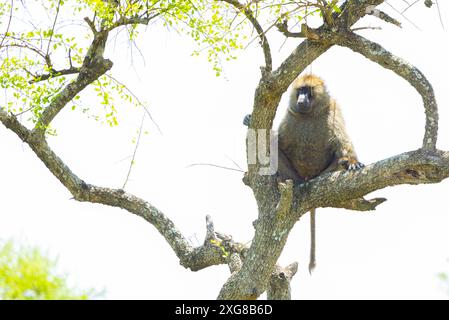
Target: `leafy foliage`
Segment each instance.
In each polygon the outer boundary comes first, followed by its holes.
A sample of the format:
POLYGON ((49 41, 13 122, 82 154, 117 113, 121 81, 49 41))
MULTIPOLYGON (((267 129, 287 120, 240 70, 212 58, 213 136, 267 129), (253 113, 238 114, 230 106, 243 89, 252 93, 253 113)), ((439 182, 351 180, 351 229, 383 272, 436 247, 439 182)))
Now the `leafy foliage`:
POLYGON ((56 263, 44 255, 36 248, 16 248, 10 240, 4 244, 0 244, 0 299, 9 300, 51 300, 74 299, 88 299, 93 293, 92 291, 76 292, 75 290, 68 287, 66 277, 57 275, 55 271, 56 263))
MULTIPOLYGON (((130 42, 136 39, 141 24, 157 24, 187 35, 199 45, 192 55, 205 54, 217 76, 222 73, 221 59, 231 60, 236 58, 234 52, 258 40, 259 35, 254 32, 245 12, 249 11, 256 18, 267 33, 275 29, 276 24, 287 21, 292 22, 292 28, 298 28, 303 19, 318 12, 322 15, 330 16, 334 13, 338 13, 338 5, 341 1, 329 1, 327 7, 323 7, 323 1, 296 1, 278 0, 274 1, 198 0, 77 0, 73 1, 53 0, 41 0, 36 2, 12 1, 0 5, 0 28, 5 31, 0 34, 0 88, 4 90, 5 98, 0 101, 0 106, 17 115, 27 114, 30 125, 39 126, 39 120, 44 110, 78 74, 87 53, 95 32, 127 30, 130 42), (33 17, 45 15, 50 18, 47 22, 33 21, 33 17), (239 3, 243 7, 237 8, 234 3, 239 3)), ((95 119, 113 126, 118 124, 116 105, 120 102, 142 106, 141 102, 125 88, 108 73, 93 84, 94 95, 98 97, 97 102, 89 96, 89 104, 85 104, 78 94, 71 102, 72 110, 80 110, 95 119), (92 105, 96 102, 104 108, 89 108, 84 105, 92 105)))

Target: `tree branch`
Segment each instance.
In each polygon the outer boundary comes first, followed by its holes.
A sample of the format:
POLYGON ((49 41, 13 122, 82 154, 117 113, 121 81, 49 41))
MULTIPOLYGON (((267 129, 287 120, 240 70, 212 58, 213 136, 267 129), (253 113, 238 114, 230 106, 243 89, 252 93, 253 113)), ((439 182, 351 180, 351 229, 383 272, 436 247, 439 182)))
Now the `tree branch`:
POLYGON ((144 219, 155 227, 172 248, 183 267, 196 271, 215 265, 231 263, 229 256, 233 254, 243 256, 246 249, 244 244, 234 242, 230 236, 215 232, 210 216, 206 217, 207 232, 203 245, 193 248, 167 216, 148 202, 121 189, 115 189, 96 186, 86 183, 75 174, 69 168, 52 150, 43 136, 29 130, 19 122, 15 116, 0 108, 0 122, 19 136, 21 140, 28 144, 32 150, 56 178, 64 185, 77 201, 96 203, 124 209, 144 219))
POLYGON ((57 70, 50 70, 52 71, 46 74, 36 75, 35 74, 34 79, 33 79, 28 82, 29 84, 36 83, 42 81, 48 80, 48 79, 56 77, 65 75, 76 74, 80 72, 80 68, 72 67, 71 67, 67 69, 57 70))
MULTIPOLYGON (((307 37, 306 32, 300 31, 302 32, 292 32, 288 30, 288 22, 289 21, 285 20, 283 22, 276 25, 277 29, 282 33, 283 33, 285 37, 300 38, 305 38, 307 37)), ((304 23, 302 26, 306 26, 304 23)))
POLYGON ((137 15, 132 17, 121 17, 108 28, 106 29, 109 31, 113 30, 115 28, 131 24, 137 24, 148 25, 149 22, 153 19, 159 16, 162 13, 156 13, 151 16, 147 17, 141 17, 137 15))
POLYGON ((367 200, 363 198, 357 198, 359 199, 354 199, 337 204, 333 207, 338 208, 342 208, 350 210, 361 211, 370 211, 374 210, 381 204, 388 200, 385 198, 376 198, 369 200, 367 200))
POLYGON ((43 134, 50 123, 63 108, 80 92, 86 87, 97 79, 113 67, 113 62, 103 57, 105 47, 109 32, 105 31, 98 32, 94 31, 94 38, 87 52, 79 71, 78 77, 67 85, 51 102, 44 110, 40 118, 33 131, 43 134))
POLYGON ((88 25, 94 35, 96 35, 98 32, 96 28, 95 24, 90 18, 86 17, 85 16, 84 20, 88 25))
MULTIPOLYGON (((279 257, 286 242, 289 233, 297 220, 293 218, 291 214, 293 201, 293 182, 290 180, 281 184, 280 193, 268 194, 264 195, 268 197, 262 205, 259 201, 259 207, 264 208, 268 205, 268 209, 260 212, 258 219, 255 224, 255 235, 242 266, 238 272, 233 273, 223 286, 219 294, 218 299, 222 300, 249 299, 255 299, 261 295, 268 287, 270 277, 275 270, 275 265, 279 257)), ((257 194, 255 198, 260 198, 257 194)))
MULTIPOLYGON (((437 183, 449 177, 449 152, 418 150, 405 153, 374 163, 356 172, 345 172, 341 171, 322 175, 303 184, 295 186, 294 195, 294 212, 295 219, 299 218, 311 209, 321 207, 344 207, 344 203, 363 196, 369 193, 386 187, 404 184, 422 184, 437 183)), ((382 199, 377 199, 376 202, 383 202, 382 199)))
POLYGON ((242 12, 254 27, 260 39, 260 44, 263 50, 265 61, 265 68, 264 73, 268 73, 272 71, 272 57, 270 48, 268 40, 266 37, 265 32, 249 7, 249 5, 245 5, 241 4, 238 0, 219 0, 226 2, 231 5, 235 7, 238 11, 242 12))
POLYGON ((388 23, 392 24, 400 28, 402 28, 402 26, 401 22, 395 19, 386 13, 380 10, 376 9, 368 13, 369 14, 388 23))
POLYGON ((404 79, 418 91, 422 98, 426 116, 425 134, 423 139, 422 148, 426 150, 435 150, 436 146, 438 129, 438 113, 437 104, 432 86, 423 73, 419 69, 402 59, 394 55, 378 44, 354 33, 346 32, 339 32, 326 35, 326 38, 341 46, 347 47, 373 61, 385 68, 391 70, 404 79))

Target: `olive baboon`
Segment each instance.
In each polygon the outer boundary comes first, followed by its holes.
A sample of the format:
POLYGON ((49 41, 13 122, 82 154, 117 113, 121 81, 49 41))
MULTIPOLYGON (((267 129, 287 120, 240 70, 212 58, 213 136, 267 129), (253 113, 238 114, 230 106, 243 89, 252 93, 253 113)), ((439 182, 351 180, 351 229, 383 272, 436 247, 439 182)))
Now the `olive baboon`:
MULTIPOLYGON (((289 107, 278 129, 278 168, 277 175, 280 180, 291 179, 299 183, 306 181, 326 172, 341 170, 354 170, 362 168, 363 164, 359 162, 351 141, 346 131, 341 111, 336 101, 329 96, 323 80, 315 75, 307 75, 296 78, 291 87, 289 107)), ((309 270, 311 272, 315 266, 315 208, 311 212, 311 244, 309 270)), ((250 126, 251 116, 247 115, 244 121, 245 125, 250 126)))

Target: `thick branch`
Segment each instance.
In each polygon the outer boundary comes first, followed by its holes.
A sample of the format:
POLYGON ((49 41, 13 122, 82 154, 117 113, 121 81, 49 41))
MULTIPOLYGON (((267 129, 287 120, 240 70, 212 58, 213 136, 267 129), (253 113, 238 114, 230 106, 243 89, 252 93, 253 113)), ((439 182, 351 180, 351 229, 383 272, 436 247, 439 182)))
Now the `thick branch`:
POLYGON ((88 50, 78 74, 77 78, 68 84, 51 102, 45 109, 40 118, 38 123, 34 129, 34 131, 43 134, 50 123, 56 116, 67 104, 71 100, 86 87, 112 68, 113 62, 103 58, 104 51, 108 35, 108 32, 95 32, 93 40, 88 50))
POLYGON ((422 147, 427 150, 435 150, 436 146, 438 129, 438 115, 437 104, 432 86, 423 73, 419 69, 389 52, 380 45, 354 33, 342 32, 328 34, 328 38, 333 40, 335 44, 349 48, 354 51, 379 64, 385 68, 391 70, 408 82, 416 89, 421 96, 423 101, 426 117, 425 135, 424 135, 422 147))
POLYGON ((245 245, 233 241, 232 237, 215 232, 211 218, 206 216, 207 231, 206 238, 203 245, 195 248, 192 247, 170 219, 163 213, 145 200, 128 193, 121 189, 106 188, 88 184, 73 173, 70 169, 51 149, 43 136, 32 132, 20 123, 15 116, 0 108, 0 122, 19 136, 21 140, 28 144, 32 150, 58 180, 66 187, 76 200, 84 202, 98 203, 124 209, 144 219, 153 225, 166 240, 180 260, 181 265, 194 271, 200 270, 213 265, 230 263, 229 255, 234 254, 243 255, 246 249, 245 245))
MULTIPOLYGON (((321 207, 345 207, 349 203, 356 203, 351 209, 355 209, 358 202, 352 199, 362 197, 371 192, 390 186, 405 184, 437 183, 449 177, 449 152, 437 151, 433 152, 421 150, 406 153, 372 164, 357 172, 338 172, 327 174, 295 187, 292 201, 290 202, 290 193, 288 183, 281 187, 281 198, 276 202, 272 199, 267 202, 279 204, 275 208, 262 211, 265 215, 260 216, 256 224, 256 233, 241 270, 230 277, 223 287, 219 295, 219 299, 256 299, 267 287, 267 283, 274 269, 274 265, 283 249, 286 240, 291 229, 299 218, 311 209, 321 207), (293 206, 293 210, 289 210, 289 206, 293 206), (269 276, 265 274, 270 270, 269 276)), ((373 200, 376 205, 381 203, 384 199, 373 200)))
POLYGON ((357 172, 337 172, 324 175, 316 178, 302 185, 295 186, 295 194, 294 198, 295 208, 295 218, 299 218, 303 214, 307 212, 312 208, 323 207, 343 207, 344 203, 356 198, 362 197, 371 192, 390 186, 405 184, 420 184, 437 183, 449 177, 449 152, 417 150, 401 154, 375 163, 368 166, 357 172))
POLYGON ((98 61, 94 68, 86 69, 82 68, 77 78, 66 86, 52 101, 46 108, 42 114, 35 130, 43 133, 50 123, 56 116, 74 97, 95 80, 112 68, 112 61, 105 59, 98 61))
POLYGON ((275 265, 279 257, 286 242, 288 235, 296 220, 289 218, 293 202, 293 185, 292 181, 288 181, 282 185, 280 194, 275 194, 273 198, 267 198, 265 203, 258 206, 269 209, 264 210, 255 224, 255 235, 248 253, 240 270, 232 275, 224 285, 219 294, 218 299, 234 300, 235 299, 255 299, 261 295, 268 287, 268 281, 275 270, 275 265))
POLYGON ((263 50, 265 61, 265 72, 270 73, 272 70, 272 57, 270 48, 268 40, 266 37, 265 32, 256 18, 254 14, 251 9, 247 6, 242 4, 237 0, 220 0, 226 2, 235 7, 238 11, 242 12, 254 27, 260 39, 260 44, 263 50))
POLYGON ((348 29, 358 21, 362 17, 373 12, 378 5, 382 4, 386 0, 348 0, 340 7, 341 13, 338 19, 335 24, 342 30, 348 29))

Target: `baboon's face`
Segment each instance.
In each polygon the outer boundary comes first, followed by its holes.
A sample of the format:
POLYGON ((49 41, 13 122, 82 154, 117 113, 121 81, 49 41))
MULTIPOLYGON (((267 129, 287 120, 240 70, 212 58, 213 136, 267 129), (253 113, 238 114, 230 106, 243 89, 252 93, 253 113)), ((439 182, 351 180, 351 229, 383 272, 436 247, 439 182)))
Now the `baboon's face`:
POLYGON ((296 102, 294 106, 291 107, 293 107, 295 112, 297 112, 301 114, 306 114, 310 113, 313 109, 315 104, 315 99, 313 89, 312 87, 306 85, 295 89, 296 91, 296 102))
POLYGON ((321 114, 321 112, 329 106, 329 96, 325 87, 324 82, 321 78, 313 75, 308 75, 297 78, 292 85, 292 89, 290 92, 290 96, 289 111, 306 116, 315 116, 321 114))

